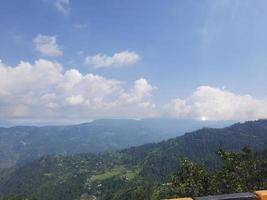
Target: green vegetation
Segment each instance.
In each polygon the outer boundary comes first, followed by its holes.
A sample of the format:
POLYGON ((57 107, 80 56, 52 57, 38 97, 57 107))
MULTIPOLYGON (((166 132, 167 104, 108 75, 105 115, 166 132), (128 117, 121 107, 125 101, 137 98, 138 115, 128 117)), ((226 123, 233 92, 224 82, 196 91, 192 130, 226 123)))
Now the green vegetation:
POLYGON ((193 120, 156 119, 137 120, 111 119, 104 119, 78 125, 66 126, 47 126, 43 127, 23 126, 7 128, 0 128, 0 168, 7 168, 19 164, 24 164, 42 156, 54 154, 70 155, 78 153, 96 153, 111 150, 116 150, 144 144, 146 143, 157 142, 177 136, 189 131, 206 126, 221 127, 231 122, 204 122, 193 120))
POLYGON ((138 170, 130 170, 126 168, 124 167, 126 166, 114 166, 114 167, 105 172, 93 175, 90 179, 93 182, 98 181, 102 181, 113 177, 120 176, 128 180, 130 180, 134 178, 138 173, 138 170))
POLYGON ((22 196, 15 196, 13 195, 11 196, 0 198, 0 200, 39 200, 37 199, 32 197, 22 196))
POLYGON ((235 125, 222 129, 202 129, 167 141, 130 148, 120 151, 97 154, 81 154, 69 156, 59 155, 43 157, 28 164, 4 170, 0 178, 0 196, 6 196, 12 194, 34 196, 41 200, 68 200, 79 199, 82 195, 103 200, 151 200, 175 196, 195 196, 207 194, 241 191, 248 191, 265 187, 267 182, 266 165, 266 151, 262 152, 267 146, 267 119, 235 125), (247 148, 238 153, 245 145, 250 145, 257 153, 253 153, 247 148), (188 159, 180 159, 186 157, 188 159))
POLYGON ((223 163, 222 168, 215 170, 207 170, 202 164, 196 164, 189 160, 185 159, 183 160, 179 169, 173 176, 170 186, 160 188, 161 193, 160 196, 165 198, 168 197, 202 196, 216 194, 220 194, 253 191, 267 188, 267 150, 263 151, 264 152, 254 154, 248 146, 243 148, 242 152, 227 152, 221 149, 217 151, 217 155, 222 159, 223 163))

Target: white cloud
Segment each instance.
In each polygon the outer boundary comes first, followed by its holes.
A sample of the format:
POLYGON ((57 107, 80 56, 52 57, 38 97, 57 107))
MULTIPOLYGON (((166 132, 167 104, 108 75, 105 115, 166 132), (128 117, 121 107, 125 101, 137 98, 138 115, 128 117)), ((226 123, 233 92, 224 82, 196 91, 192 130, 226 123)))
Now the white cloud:
POLYGON ((85 64, 91 65, 97 68, 110 67, 117 67, 124 66, 136 63, 137 62, 141 59, 140 55, 135 52, 125 51, 121 51, 123 52, 116 53, 111 56, 109 56, 105 54, 98 54, 93 56, 89 56, 85 58, 85 64))
POLYGON ((70 0, 55 0, 54 4, 58 11, 65 15, 69 14, 70 10, 70 6, 69 3, 70 5, 70 0))
POLYGON ((8 66, 0 61, 0 118, 34 118, 38 119, 67 118, 92 119, 102 117, 127 117, 138 118, 151 117, 165 115, 169 117, 188 118, 215 120, 226 120, 233 119, 244 120, 262 118, 267 118, 267 99, 256 99, 249 95, 239 95, 224 89, 207 86, 201 86, 196 89, 191 96, 183 99, 179 98, 171 100, 168 104, 164 105, 163 111, 151 101, 152 94, 156 87, 152 85, 144 78, 137 79, 130 88, 122 81, 116 80, 93 74, 83 74, 76 69, 64 70, 63 66, 57 62, 53 62, 43 59, 39 59, 33 63, 25 62, 21 62, 16 66, 8 66))
POLYGON ((182 118, 195 118, 200 119, 204 117, 210 120, 220 120, 239 119, 246 120, 250 119, 267 118, 267 99, 256 99, 249 95, 240 95, 232 93, 232 92, 208 86, 200 86, 194 92, 191 96, 185 99, 173 99, 169 103, 165 105, 165 110, 167 115, 182 118))
POLYGON ((137 80, 136 79, 134 86, 134 88, 129 92, 123 93, 120 97, 120 101, 125 104, 136 104, 136 103, 143 107, 148 107, 150 106, 155 107, 155 105, 150 103, 151 102, 143 102, 142 100, 146 97, 150 96, 152 91, 157 88, 152 86, 145 80, 146 79, 141 78, 137 80))
POLYGON ((57 40, 55 36, 48 36, 40 34, 39 34, 34 38, 33 42, 35 46, 35 49, 43 55, 46 56, 55 57, 63 55, 63 52, 61 48, 57 43, 57 40))
POLYGON ((20 62, 17 66, 13 67, 0 63, 0 118, 13 118, 17 117, 26 118, 89 118, 91 119, 101 117, 142 117, 151 116, 155 113, 153 105, 149 100, 154 87, 149 84, 144 78, 135 81, 133 88, 127 89, 122 81, 115 80, 92 74, 81 74, 78 70, 74 69, 64 70, 61 64, 43 59, 39 59, 32 64, 28 62, 20 62))
POLYGON ((66 102, 70 104, 71 105, 76 105, 83 104, 84 100, 83 96, 81 95, 77 95, 75 96, 71 96, 66 98, 66 102))

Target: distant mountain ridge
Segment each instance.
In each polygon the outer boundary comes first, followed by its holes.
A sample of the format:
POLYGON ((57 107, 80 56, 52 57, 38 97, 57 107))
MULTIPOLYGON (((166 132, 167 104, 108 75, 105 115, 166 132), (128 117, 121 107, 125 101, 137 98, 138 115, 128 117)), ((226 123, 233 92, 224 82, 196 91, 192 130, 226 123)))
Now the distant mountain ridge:
POLYGON ((95 153, 110 150, 116 150, 134 146, 141 145, 146 143, 157 142, 181 135, 186 132, 198 129, 205 126, 218 127, 222 127, 230 124, 232 121, 206 121, 188 120, 166 119, 145 119, 141 120, 121 119, 101 119, 90 122, 76 125, 56 126, 45 126, 41 127, 33 126, 19 126, 7 128, 0 128, 0 168, 6 168, 18 164, 27 162, 44 155, 55 154, 95 153))
POLYGON ((5 171, 0 178, 0 195, 17 194, 26 194, 35 196, 41 199, 58 200, 69 200, 78 199, 83 194, 93 195, 102 200, 116 200, 137 199, 134 197, 143 195, 142 200, 147 199, 155 199, 153 195, 157 192, 157 186, 167 181, 170 175, 176 171, 181 157, 185 156, 196 162, 200 162, 211 168, 221 166, 214 152, 220 148, 232 151, 238 151, 246 145, 250 145, 255 151, 266 149, 267 145, 267 120, 260 120, 242 123, 238 123, 225 128, 203 128, 169 140, 156 143, 147 144, 113 152, 108 152, 97 154, 81 154, 69 156, 58 155, 43 157, 23 166, 18 166, 5 171))

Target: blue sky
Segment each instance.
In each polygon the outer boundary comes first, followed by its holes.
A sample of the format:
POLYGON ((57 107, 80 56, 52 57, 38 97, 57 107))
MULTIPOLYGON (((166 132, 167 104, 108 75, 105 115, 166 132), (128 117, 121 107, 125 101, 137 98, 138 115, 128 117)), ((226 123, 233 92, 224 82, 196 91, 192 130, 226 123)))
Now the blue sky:
MULTIPOLYGON (((43 59, 48 62, 60 63, 63 69, 62 74, 70 69, 74 69, 84 76, 89 73, 110 80, 123 81, 123 85, 116 89, 117 95, 111 97, 106 93, 97 98, 112 99, 128 99, 121 103, 116 102, 116 111, 104 110, 93 116, 91 110, 81 115, 77 114, 73 115, 73 107, 68 113, 62 112, 66 107, 60 109, 47 116, 33 114, 26 106, 31 106, 31 102, 14 102, 13 105, 17 105, 19 110, 25 110, 19 114, 15 110, 11 116, 4 112, 10 111, 7 104, 0 101, 0 105, 3 109, 2 117, 14 118, 18 117, 27 118, 74 117, 79 118, 163 116, 186 118, 231 119, 250 119, 267 117, 267 56, 267 15, 266 10, 267 2, 263 0, 183 0, 179 1, 139 0, 132 1, 118 0, 91 0, 87 1, 77 0, 28 0, 27 2, 18 0, 1 0, 0 5, 0 57, 3 69, 16 68, 22 60, 33 65, 32 72, 27 76, 35 75, 33 63, 39 59, 43 59), (51 53, 45 53, 36 46, 46 39, 55 39, 55 50, 51 53), (136 114, 138 104, 150 103, 151 108, 144 113, 136 114), (108 62, 104 66, 96 67, 96 54, 100 60, 108 62), (234 113, 228 114, 232 108, 233 103, 225 100, 232 99, 238 108, 234 113), (118 54, 120 58, 116 60, 113 54, 118 54), (89 57, 90 62, 85 61, 89 57), (120 56, 131 56, 126 58, 120 56), (140 89, 141 85, 145 87, 140 89)), ((92 91, 85 87, 87 94, 82 94, 74 90, 64 96, 65 99, 76 100, 75 107, 78 103, 92 102, 92 97, 87 95, 92 91)), ((25 99, 23 95, 12 88, 6 86, 12 79, 11 72, 1 73, 7 77, 5 82, 0 82, 3 91, 21 99, 25 99)), ((28 92, 38 99, 43 89, 43 95, 49 90, 42 87, 37 91, 30 88, 28 92)), ((58 87, 59 83, 49 84, 50 92, 52 88, 58 87)), ((52 93, 58 96, 62 93, 54 88, 52 93)), ((97 104, 91 103, 89 110, 97 104)))

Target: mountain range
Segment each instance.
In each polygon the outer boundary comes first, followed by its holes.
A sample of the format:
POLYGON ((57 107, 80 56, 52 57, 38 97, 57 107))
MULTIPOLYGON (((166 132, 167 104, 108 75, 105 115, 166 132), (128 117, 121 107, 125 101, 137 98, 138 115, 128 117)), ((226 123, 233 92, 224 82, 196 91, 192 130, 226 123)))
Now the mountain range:
POLYGON ((232 121, 209 121, 187 120, 165 119, 146 119, 142 120, 122 119, 103 119, 77 125, 57 126, 44 126, 40 127, 34 126, 20 126, 5 128, 0 128, 0 168, 7 168, 17 164, 21 164, 45 155, 56 154, 94 153, 103 152, 107 150, 116 150, 148 143, 157 142, 178 136, 186 132, 194 130, 203 127, 222 127, 230 124, 232 121))
POLYGON ((59 155, 51 155, 39 158, 29 163, 3 170, 0 177, 0 195, 19 194, 25 194, 34 196, 42 200, 69 200, 78 199, 85 195, 102 200, 118 200, 135 199, 138 195, 142 199, 156 199, 157 190, 158 186, 168 183, 170 177, 178 168, 181 158, 186 157, 198 163, 202 163, 210 169, 220 168, 221 164, 216 156, 215 151, 221 148, 232 151, 240 151, 245 145, 250 145, 255 151, 259 151, 267 147, 267 120, 260 120, 234 124, 225 128, 203 128, 165 141, 138 146, 116 151, 93 154, 59 155))

